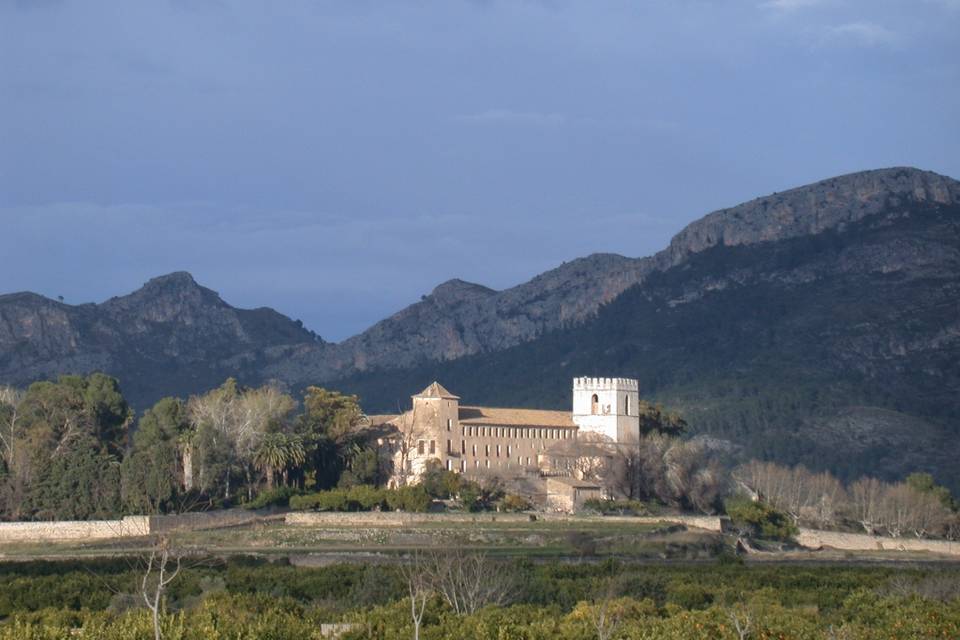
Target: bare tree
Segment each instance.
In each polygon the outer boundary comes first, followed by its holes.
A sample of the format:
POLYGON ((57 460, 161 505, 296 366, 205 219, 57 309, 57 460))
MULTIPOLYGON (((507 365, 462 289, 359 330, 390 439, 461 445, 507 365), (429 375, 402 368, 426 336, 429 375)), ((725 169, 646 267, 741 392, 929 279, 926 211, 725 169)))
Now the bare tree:
POLYGON ((3 449, 2 455, 8 469, 12 470, 15 465, 15 452, 16 443, 20 436, 19 426, 20 420, 19 408, 24 396, 21 390, 7 386, 0 386, 0 445, 3 449))
POLYGON ((169 585, 177 578, 181 571, 183 555, 175 551, 171 548, 169 539, 162 536, 148 554, 140 586, 140 594, 151 613, 155 640, 162 640, 162 633, 160 617, 165 607, 165 593, 169 585))
POLYGON ((512 579, 502 564, 489 559, 485 552, 466 552, 460 548, 450 550, 435 552, 428 559, 428 569, 436 589, 457 615, 469 615, 488 605, 505 605, 512 595, 514 586, 512 579))
POLYGON ((713 513, 716 505, 727 484, 726 476, 719 461, 709 455, 709 451, 703 443, 692 441, 682 441, 673 439, 664 453, 665 478, 666 484, 669 488, 668 501, 694 508, 705 513, 713 513))
POLYGON ((869 534, 873 534, 881 524, 883 518, 881 514, 884 489, 884 483, 874 478, 862 477, 853 484, 850 488, 851 505, 854 517, 869 534))
POLYGON ((425 431, 418 419, 416 403, 409 412, 403 412, 398 410, 399 414, 394 423, 398 429, 394 442, 395 449, 394 480, 396 485, 403 486, 414 476, 413 461, 418 454, 418 442, 425 436, 425 431))
POLYGON ((407 592, 410 605, 411 620, 414 628, 413 640, 419 640, 422 622, 427 604, 434 593, 434 585, 427 564, 421 552, 415 550, 409 563, 401 563, 400 571, 407 588, 407 592))
POLYGON ((736 607, 729 607, 725 609, 726 616, 730 622, 733 629, 737 636, 738 640, 745 640, 750 637, 753 632, 754 621, 752 610, 741 605, 736 607))
POLYGON ((614 587, 612 582, 608 582, 607 586, 599 600, 594 602, 594 606, 591 609, 591 621, 596 632, 598 640, 610 640, 621 625, 624 611, 622 607, 615 606, 614 597, 614 587))
MULTIPOLYGON (((230 379, 224 385, 205 394, 191 397, 187 406, 190 422, 195 432, 202 427, 212 428, 219 438, 223 438, 226 442, 233 466, 242 470, 246 477, 248 490, 248 499, 252 498, 255 473, 257 469, 255 455, 264 436, 270 428, 283 425, 296 406, 295 401, 276 386, 268 385, 252 389, 240 389, 234 380, 230 379)), ((192 458, 194 447, 188 443, 183 449, 184 456, 192 458)), ((230 495, 230 479, 227 473, 224 493, 225 497, 230 495)), ((184 470, 193 468, 192 460, 184 459, 184 470)), ((188 478, 184 484, 188 489, 192 487, 192 478, 188 478)))
POLYGON ((833 476, 827 472, 813 473, 801 465, 793 467, 786 467, 767 462, 752 461, 737 468, 734 472, 734 478, 749 490, 769 504, 785 512, 797 522, 803 519, 815 522, 822 525, 834 522, 841 508, 847 499, 843 485, 833 476))

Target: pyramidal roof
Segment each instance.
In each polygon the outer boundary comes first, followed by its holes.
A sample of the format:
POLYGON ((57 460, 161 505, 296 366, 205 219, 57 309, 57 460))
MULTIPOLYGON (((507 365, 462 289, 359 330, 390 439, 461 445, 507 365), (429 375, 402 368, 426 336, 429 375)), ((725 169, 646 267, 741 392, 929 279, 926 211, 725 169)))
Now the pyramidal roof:
POLYGON ((459 400, 459 397, 446 390, 439 382, 435 381, 414 397, 425 398, 432 398, 455 399, 459 400))

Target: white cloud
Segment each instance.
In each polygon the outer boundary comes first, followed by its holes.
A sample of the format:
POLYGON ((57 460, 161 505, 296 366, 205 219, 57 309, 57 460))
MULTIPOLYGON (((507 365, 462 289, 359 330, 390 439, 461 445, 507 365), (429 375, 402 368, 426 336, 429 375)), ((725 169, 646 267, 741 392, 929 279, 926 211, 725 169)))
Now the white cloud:
POLYGON ((559 126, 565 124, 567 120, 564 115, 557 113, 527 112, 504 109, 492 109, 480 113, 457 116, 455 120, 462 122, 474 124, 501 124, 531 126, 559 126))
POLYGON ((824 27, 820 34, 819 45, 837 45, 871 47, 889 46, 897 44, 900 38, 897 33, 879 24, 868 22, 853 22, 839 25, 824 27))

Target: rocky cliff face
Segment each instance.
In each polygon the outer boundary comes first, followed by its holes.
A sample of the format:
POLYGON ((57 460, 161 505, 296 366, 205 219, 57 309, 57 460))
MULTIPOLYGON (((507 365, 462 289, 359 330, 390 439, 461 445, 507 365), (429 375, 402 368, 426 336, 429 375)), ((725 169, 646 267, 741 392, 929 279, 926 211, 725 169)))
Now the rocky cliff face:
POLYGON ((960 284, 960 207, 953 184, 949 198, 892 198, 872 212, 812 234, 793 234, 774 240, 755 242, 713 242, 670 268, 654 270, 583 323, 495 353, 484 353, 444 363, 429 363, 405 371, 369 372, 332 383, 336 387, 361 394, 370 408, 386 407, 436 378, 452 391, 477 404, 568 408, 570 379, 581 374, 639 377, 642 396, 682 411, 696 432, 732 442, 745 456, 825 468, 852 480, 863 474, 895 479, 915 471, 930 471, 941 481, 960 491, 960 284))
MULTIPOLYGON (((736 249, 841 231, 880 212, 908 212, 918 205, 945 206, 960 203, 960 182, 931 173, 901 167, 841 176, 712 213, 681 231, 664 251, 645 259, 599 253, 566 263, 516 287, 500 291, 454 279, 442 284, 425 298, 340 344, 328 344, 271 309, 241 310, 224 303, 215 292, 197 285, 187 273, 176 273, 149 281, 140 291, 96 305, 69 306, 29 293, 0 296, 0 381, 21 384, 58 373, 103 370, 119 377, 138 407, 164 394, 196 392, 233 374, 252 384, 275 377, 297 387, 385 369, 408 369, 432 362, 448 362, 479 354, 499 352, 591 320, 601 307, 654 275, 689 264, 693 258, 718 248, 736 249)), ((849 252, 828 268, 844 269, 853 264, 894 272, 903 261, 938 269, 951 257, 933 246, 909 244, 914 240, 902 239, 849 252)), ((707 273, 701 282, 689 286, 672 304, 684 304, 737 282, 737 274, 707 273)), ((801 279, 813 277, 801 269, 783 277, 801 279)))
POLYGON ((153 279, 136 292, 98 304, 66 305, 29 292, 0 296, 0 381, 19 385, 64 373, 79 373, 101 370, 121 378, 126 392, 141 405, 166 393, 187 393, 199 391, 202 385, 218 383, 248 362, 263 360, 263 352, 287 344, 322 345, 318 338, 281 314, 269 309, 241 310, 229 306, 214 292, 198 285, 189 274, 180 272, 153 279))

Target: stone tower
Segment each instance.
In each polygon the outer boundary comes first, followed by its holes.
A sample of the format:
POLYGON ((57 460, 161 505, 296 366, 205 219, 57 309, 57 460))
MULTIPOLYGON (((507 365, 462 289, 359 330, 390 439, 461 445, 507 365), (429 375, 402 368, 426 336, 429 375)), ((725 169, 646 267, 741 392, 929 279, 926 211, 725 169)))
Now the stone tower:
POLYGON ((638 381, 634 379, 577 377, 573 381, 573 422, 578 425, 581 433, 591 432, 601 434, 614 443, 634 443, 640 440, 638 381))

